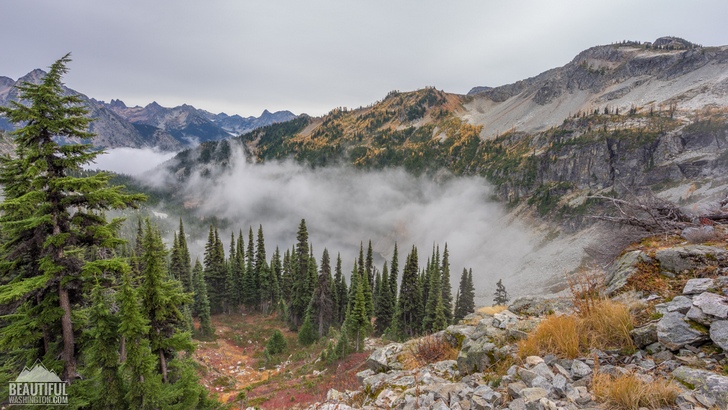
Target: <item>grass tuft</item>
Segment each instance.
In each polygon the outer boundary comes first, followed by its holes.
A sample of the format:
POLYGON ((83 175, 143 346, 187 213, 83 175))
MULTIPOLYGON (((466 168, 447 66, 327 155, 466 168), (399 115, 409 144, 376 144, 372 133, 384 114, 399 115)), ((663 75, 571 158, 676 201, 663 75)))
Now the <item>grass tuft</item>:
POLYGON ((648 383, 632 374, 615 377, 601 373, 596 373, 592 381, 592 388, 598 401, 603 402, 607 408, 617 410, 637 410, 641 408, 660 409, 673 406, 679 393, 678 387, 665 379, 657 379, 648 383))
POLYGON ((523 358, 532 355, 554 354, 568 358, 575 358, 593 348, 602 349, 614 349, 633 350, 634 346, 629 333, 633 328, 633 323, 628 307, 622 304, 605 299, 590 303, 590 308, 574 315, 550 315, 524 340, 519 343, 519 356, 523 358))

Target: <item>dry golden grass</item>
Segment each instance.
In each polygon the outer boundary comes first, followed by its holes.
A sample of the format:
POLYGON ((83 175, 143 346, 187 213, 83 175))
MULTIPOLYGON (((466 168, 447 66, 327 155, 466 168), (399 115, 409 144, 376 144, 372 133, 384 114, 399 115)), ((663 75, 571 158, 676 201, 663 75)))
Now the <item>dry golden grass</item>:
POLYGON ((507 306, 503 305, 496 305, 492 306, 488 306, 482 307, 476 310, 476 313, 480 315, 489 315, 491 316, 502 312, 507 309, 507 306))
POLYGON ((593 348, 604 349, 619 349, 632 350, 634 346, 629 333, 633 328, 633 321, 627 306, 607 299, 590 302, 590 308, 576 315, 551 315, 541 322, 535 330, 529 334, 528 338, 519 343, 519 355, 523 357, 534 355, 554 354, 568 358, 575 358, 593 348))
POLYGON ((596 348, 601 349, 618 348, 632 350, 634 347, 630 332, 634 327, 632 318, 628 306, 608 299, 604 299, 596 302, 592 310, 585 314, 579 316, 581 328, 587 339, 587 348, 596 348))
POLYGON ((528 338, 519 342, 519 355, 523 358, 529 356, 550 353, 556 354, 568 358, 576 358, 580 352, 581 341, 578 317, 571 315, 550 315, 543 321, 539 325, 534 331, 529 334, 528 338))
POLYGON ((679 391, 677 387, 665 379, 658 379, 648 383, 632 374, 614 377, 601 373, 593 375, 592 388, 598 401, 603 402, 608 408, 618 410, 638 410, 639 408, 660 409, 674 405, 679 391))

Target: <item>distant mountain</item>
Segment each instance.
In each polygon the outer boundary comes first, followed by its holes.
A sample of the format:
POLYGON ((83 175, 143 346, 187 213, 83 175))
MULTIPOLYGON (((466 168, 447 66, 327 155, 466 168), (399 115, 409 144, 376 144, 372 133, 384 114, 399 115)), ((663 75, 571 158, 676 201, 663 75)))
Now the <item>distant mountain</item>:
MULTIPOLYGON (((288 111, 271 113, 266 110, 261 116, 244 118, 237 115, 215 114, 186 105, 170 108, 163 107, 154 101, 144 107, 127 107, 124 102, 115 99, 108 103, 94 99, 66 87, 65 92, 79 95, 89 110, 89 115, 94 119, 89 128, 96 136, 92 141, 93 145, 100 148, 113 148, 122 147, 141 148, 148 147, 168 151, 177 151, 203 142, 223 139, 264 126, 293 119, 295 115, 288 111)), ((18 101, 18 92, 15 86, 24 83, 39 83, 46 73, 42 70, 36 69, 16 81, 7 77, 0 77, 0 106, 6 106, 11 101, 18 101)), ((12 131, 13 125, 0 116, 0 130, 12 131)))

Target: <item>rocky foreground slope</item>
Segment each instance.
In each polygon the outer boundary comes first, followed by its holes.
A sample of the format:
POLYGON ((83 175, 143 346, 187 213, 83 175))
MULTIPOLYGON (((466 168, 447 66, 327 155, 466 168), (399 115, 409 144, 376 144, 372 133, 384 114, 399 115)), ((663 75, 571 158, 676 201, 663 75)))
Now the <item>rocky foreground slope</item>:
MULTIPOLYGON (((503 311, 484 309, 469 316, 462 322, 434 335, 402 343, 393 343, 372 352, 367 361, 368 369, 358 373, 361 390, 342 392, 330 390, 327 402, 315 404, 311 409, 458 409, 563 410, 617 408, 703 410, 728 408, 728 298, 728 250, 723 242, 709 246, 684 244, 631 251, 615 262, 605 276, 607 292, 615 299, 631 305, 635 326, 629 333, 629 343, 621 348, 581 350, 572 355, 556 352, 541 351, 536 354, 528 350, 529 343, 553 317, 570 317, 583 299, 547 299, 540 297, 521 297, 503 311), (414 360, 425 352, 438 350, 445 359, 431 362, 414 360), (653 290, 662 289, 663 293, 651 293, 645 285, 653 282, 653 290), (670 284, 666 289, 655 284, 670 284)), ((569 330, 555 329, 554 338, 569 330)))

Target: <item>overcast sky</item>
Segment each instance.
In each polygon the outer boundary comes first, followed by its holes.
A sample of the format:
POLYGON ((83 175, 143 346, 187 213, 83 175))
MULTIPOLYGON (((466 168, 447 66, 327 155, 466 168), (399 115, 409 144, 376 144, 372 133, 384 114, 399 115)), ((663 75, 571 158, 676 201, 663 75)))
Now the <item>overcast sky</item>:
POLYGON ((360 1, 124 0, 0 0, 1 75, 16 79, 35 68, 45 68, 69 51, 73 58, 65 85, 99 100, 121 99, 129 105, 145 105, 154 100, 166 107, 186 103, 214 112, 258 116, 264 109, 321 115, 338 106, 355 107, 372 103, 394 88, 403 91, 432 86, 454 93, 466 93, 474 86, 507 84, 568 63, 577 53, 592 46, 626 40, 652 41, 663 35, 679 36, 704 45, 728 45, 725 19, 728 14, 728 1, 609 0, 599 1, 480 1, 374 0, 360 1))

